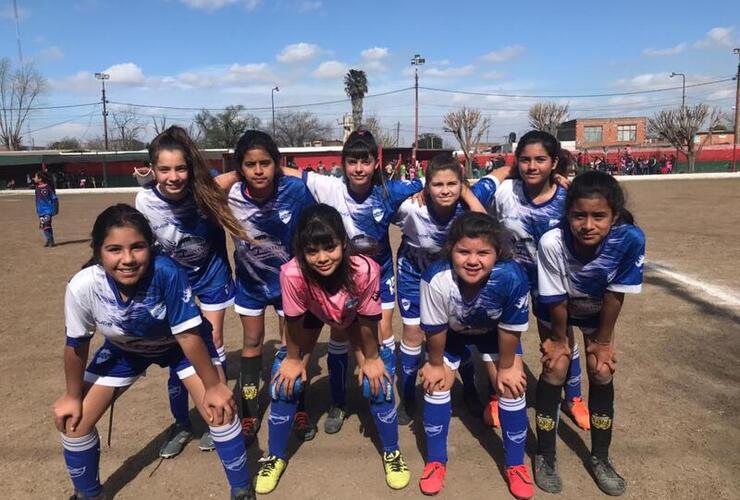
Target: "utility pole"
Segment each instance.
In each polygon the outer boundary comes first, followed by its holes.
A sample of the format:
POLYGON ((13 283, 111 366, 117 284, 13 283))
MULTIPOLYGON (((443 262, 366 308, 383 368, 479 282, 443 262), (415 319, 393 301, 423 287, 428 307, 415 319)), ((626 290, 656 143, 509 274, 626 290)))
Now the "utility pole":
POLYGON ((414 66, 415 72, 415 127, 414 140, 412 152, 412 163, 415 167, 418 145, 418 131, 419 117, 418 78, 418 67, 425 63, 425 59, 418 54, 415 54, 410 63, 414 66))
POLYGON ((400 121, 397 121, 396 136, 396 147, 400 147, 400 121))
POLYGON ((110 74, 99 72, 95 73, 95 78, 100 80, 102 85, 102 99, 103 111, 102 111, 104 126, 104 140, 105 152, 103 156, 103 183, 105 187, 109 186, 107 174, 107 161, 106 154, 109 149, 108 130, 107 118, 108 114, 107 107, 107 102, 105 88, 105 80, 110 79, 110 74))
MULTIPOLYGON (((682 103, 681 108, 682 114, 685 110, 685 88, 686 74, 677 72, 673 72, 668 76, 671 78, 678 76, 682 76, 682 103)), ((675 172, 678 173, 678 163, 680 151, 677 147, 676 149, 676 163, 673 167, 675 172)))
POLYGON ((736 154, 737 146, 740 141, 740 130, 739 126, 740 118, 740 48, 734 48, 732 52, 739 57, 737 70, 735 78, 736 82, 736 95, 735 108, 734 131, 732 165, 732 171, 736 173, 736 154))
POLYGON ((274 92, 278 91, 279 93, 279 88, 280 87, 276 86, 271 90, 271 96, 272 118, 272 131, 273 139, 274 141, 275 131, 275 113, 274 96, 274 92))

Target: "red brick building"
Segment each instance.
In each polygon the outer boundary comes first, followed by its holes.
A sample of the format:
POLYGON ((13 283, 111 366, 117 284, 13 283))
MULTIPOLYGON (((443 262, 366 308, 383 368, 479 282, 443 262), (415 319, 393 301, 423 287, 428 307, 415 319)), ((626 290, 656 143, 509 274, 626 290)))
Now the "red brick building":
POLYGON ((609 147, 639 146, 645 144, 647 119, 643 117, 619 117, 617 118, 593 118, 575 119, 562 123, 558 128, 558 139, 562 141, 575 141, 576 149, 583 149, 609 147))

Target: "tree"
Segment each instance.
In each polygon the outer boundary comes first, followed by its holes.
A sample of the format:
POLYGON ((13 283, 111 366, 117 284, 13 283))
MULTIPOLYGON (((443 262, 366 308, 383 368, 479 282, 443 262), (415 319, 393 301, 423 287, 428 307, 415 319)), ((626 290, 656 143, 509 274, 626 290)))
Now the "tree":
POLYGON ((561 105, 553 102, 545 102, 543 103, 537 103, 530 107, 528 117, 530 126, 534 129, 547 132, 556 137, 558 126, 567 119, 569 108, 568 104, 561 105))
POLYGON ((201 137, 200 146, 208 148, 233 148, 244 132, 250 129, 259 129, 262 121, 256 116, 249 114, 243 114, 244 107, 240 105, 227 106, 223 112, 214 115, 209 111, 204 109, 194 117, 193 121, 201 137))
POLYGON ((22 129, 36 100, 47 88, 46 79, 34 68, 33 64, 28 63, 14 70, 9 58, 1 58, 0 63, 0 142, 9 150, 19 150, 22 142, 22 129))
POLYGON ((694 172, 696 158, 711 137, 720 120, 721 114, 717 108, 711 109, 704 104, 698 104, 694 106, 686 106, 675 109, 658 111, 653 118, 648 118, 648 126, 651 133, 664 139, 686 156, 688 161, 688 172, 694 172), (698 143, 693 140, 696 135, 706 124, 708 129, 708 135, 705 141, 698 143))
POLYGON ((369 116, 364 120, 363 128, 371 132, 378 144, 382 147, 398 147, 398 142, 397 137, 395 133, 383 128, 378 118, 374 116, 369 116))
POLYGON ((443 149, 443 139, 439 135, 432 133, 423 133, 419 135, 418 142, 418 148, 423 149, 443 149))
POLYGON ((78 139, 70 137, 64 137, 57 141, 53 142, 48 145, 48 148, 54 150, 79 150, 83 149, 81 144, 78 139))
POLYGON ((482 137, 490 127, 490 122, 489 118, 481 118, 480 110, 464 107, 458 110, 449 112, 444 116, 443 121, 445 125, 445 131, 452 133, 458 142, 465 156, 466 164, 466 175, 472 178, 472 156, 476 149, 482 137))
POLYGON ((166 115, 162 115, 157 117, 152 116, 152 120, 155 134, 158 135, 165 131, 168 127, 167 126, 167 119, 166 115))
POLYGON ((326 123, 322 123, 317 116, 309 112, 281 112, 276 115, 275 122, 275 133, 273 138, 280 147, 301 147, 308 143, 327 139, 331 133, 332 127, 326 123))
POLYGON ((355 130, 361 128, 363 115, 363 99, 368 90, 368 86, 366 74, 363 70, 350 69, 344 78, 345 90, 346 94, 350 97, 352 105, 353 126, 355 130))
POLYGON ((137 113, 133 107, 128 107, 117 110, 111 113, 113 124, 115 128, 114 138, 114 148, 121 150, 137 150, 142 148, 143 144, 140 139, 141 134, 145 131, 145 125, 138 117, 137 113))

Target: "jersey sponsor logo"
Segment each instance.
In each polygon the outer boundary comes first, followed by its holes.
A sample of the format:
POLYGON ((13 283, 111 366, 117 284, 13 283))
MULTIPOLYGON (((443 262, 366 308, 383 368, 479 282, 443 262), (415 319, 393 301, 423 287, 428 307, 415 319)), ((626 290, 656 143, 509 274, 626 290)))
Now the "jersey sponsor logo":
POLYGON ((192 291, 191 287, 187 286, 183 292, 182 300, 184 303, 188 303, 191 301, 192 297, 192 291))
POLYGON ((523 443, 526 438, 527 433, 527 429, 517 432, 506 432, 507 437, 513 442, 517 444, 519 444, 523 443))
POLYGON ((244 452, 242 455, 236 458, 229 460, 222 460, 223 466, 227 469, 231 471, 236 471, 240 470, 246 466, 247 458, 244 452))
POLYGON ((394 422, 397 416, 397 412, 395 406, 386 412, 377 412, 377 416, 380 421, 387 424, 390 424, 394 422))
POLYGON ((104 363, 109 360, 112 356, 112 352, 109 349, 105 348, 99 351, 97 356, 96 359, 96 363, 104 363))
POLYGON ((193 268, 197 271, 198 267, 197 264, 203 261, 207 256, 210 250, 210 246, 206 240, 198 236, 188 235, 179 241, 172 255, 177 262, 185 266, 193 268))
POLYGON ((643 266, 644 262, 644 255, 640 255, 635 263, 635 266, 638 267, 638 268, 643 266))
POLYGON ((284 224, 288 224, 292 217, 292 213, 290 210, 282 209, 277 212, 279 213, 278 214, 280 219, 284 224))
POLYGON ((411 304, 409 300, 404 298, 401 301, 402 308, 406 311, 407 311, 411 308, 410 307, 411 304))
POLYGON ((81 466, 83 467, 76 467, 78 468, 71 467, 67 467, 68 472, 71 478, 73 479, 78 478, 84 475, 86 471, 86 466, 81 466))
POLYGON ((373 217, 376 222, 380 222, 383 219, 384 211, 382 208, 373 208, 372 213, 373 217))
POLYGON ((281 425, 285 424, 289 422, 290 418, 288 415, 280 415, 273 412, 271 412, 268 418, 269 423, 275 425, 281 425))
POLYGON ((597 429, 602 430, 607 430, 611 428, 612 423, 612 419, 608 415, 602 414, 597 414, 595 413, 591 415, 591 422, 593 426, 597 429))
POLYGON ((551 417, 546 415, 542 415, 538 414, 536 417, 536 422, 537 428, 543 431, 547 432, 551 431, 555 429, 555 420, 551 417))
POLYGON ((438 435, 442 433, 443 429, 443 425, 431 425, 425 424, 424 426, 425 434, 429 437, 433 437, 438 435))

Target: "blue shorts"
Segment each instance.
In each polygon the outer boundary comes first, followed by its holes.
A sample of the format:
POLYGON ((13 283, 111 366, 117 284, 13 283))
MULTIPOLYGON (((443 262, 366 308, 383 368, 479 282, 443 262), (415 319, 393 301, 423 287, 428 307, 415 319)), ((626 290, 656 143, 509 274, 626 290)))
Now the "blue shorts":
POLYGON ((206 286, 192 291, 198 299, 201 310, 208 311, 218 311, 226 309, 234 304, 235 296, 235 283, 230 277, 226 282, 215 286, 206 286))
MULTIPOLYGON (((460 364, 460 361, 468 358, 470 354, 468 346, 475 346, 484 362, 493 362, 498 360, 499 354, 498 337, 497 333, 493 331, 487 334, 477 335, 464 335, 448 330, 446 340, 444 356, 444 361, 452 370, 457 370, 460 364)), ((516 350, 516 354, 521 356, 523 353, 520 341, 516 350)))
POLYGON ((411 262, 407 259, 400 258, 398 262, 398 304, 404 325, 420 325, 420 288, 421 274, 411 262))
POLYGON ((383 310, 391 310, 395 308, 396 294, 396 282, 392 265, 388 266, 383 266, 380 281, 380 294, 381 306, 383 310))
POLYGON ((266 297, 262 294, 256 294, 253 289, 242 282, 242 280, 237 279, 236 284, 236 290, 234 304, 235 311, 239 314, 245 316, 262 316, 269 305, 273 306, 279 316, 283 316, 282 303, 282 297, 279 295, 272 297, 266 297))
MULTIPOLYGON (((133 384, 139 376, 144 375, 148 367, 154 363, 162 367, 167 367, 176 372, 180 380, 187 378, 196 373, 194 368, 178 344, 163 353, 155 356, 146 356, 121 349, 106 339, 88 366, 84 376, 85 382, 110 387, 127 387, 133 384)), ((210 336, 203 338, 214 365, 220 365, 221 363, 210 336)))

